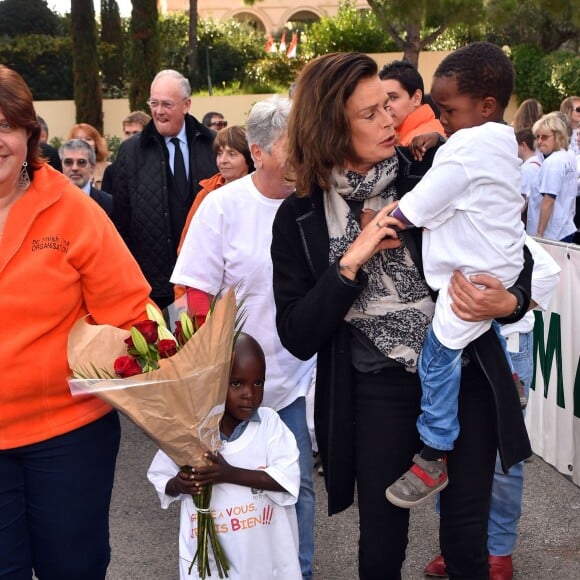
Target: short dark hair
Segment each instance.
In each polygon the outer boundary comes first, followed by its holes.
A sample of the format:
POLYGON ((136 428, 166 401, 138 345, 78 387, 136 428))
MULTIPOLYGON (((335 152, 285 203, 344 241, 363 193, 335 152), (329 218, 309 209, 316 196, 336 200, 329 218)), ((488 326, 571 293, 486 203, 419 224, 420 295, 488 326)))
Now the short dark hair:
POLYGON ((515 137, 518 145, 525 143, 530 150, 534 150, 535 146, 535 141, 534 134, 531 127, 527 127, 515 132, 515 137))
POLYGON ((437 68, 434 74, 435 77, 456 77, 458 93, 466 94, 481 99, 492 96, 503 109, 507 107, 514 88, 515 75, 514 68, 509 58, 500 47, 488 42, 475 42, 456 50, 445 58, 437 68))
POLYGON ((412 97, 418 89, 421 90, 422 95, 424 95, 424 83, 422 78, 415 66, 406 61, 395 60, 383 66, 382 70, 378 73, 381 80, 393 79, 398 81, 409 95, 409 97, 412 97))
POLYGON ((146 112, 139 110, 132 112, 123 119, 122 123, 123 129, 126 124, 140 124, 144 129, 152 119, 146 112))
POLYGON ((202 124, 207 127, 210 127, 211 121, 214 116, 221 117, 219 118, 224 119, 224 115, 218 112, 210 111, 205 114, 202 119, 202 124))

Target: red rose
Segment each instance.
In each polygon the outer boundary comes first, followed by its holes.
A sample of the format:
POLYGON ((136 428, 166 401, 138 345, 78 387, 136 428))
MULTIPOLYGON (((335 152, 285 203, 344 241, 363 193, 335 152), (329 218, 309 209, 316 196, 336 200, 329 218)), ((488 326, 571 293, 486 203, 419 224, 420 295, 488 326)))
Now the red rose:
POLYGON ((127 349, 130 350, 135 348, 134 345, 133 340, 131 336, 128 336, 124 341, 127 345, 127 349))
POLYGON ((158 337, 158 323, 154 321, 150 320, 144 320, 136 323, 134 326, 143 335, 145 339, 148 344, 153 344, 157 341, 158 337))
POLYGON ((121 378, 125 378, 139 374, 143 372, 138 362, 131 356, 126 355, 117 358, 114 363, 114 369, 116 374, 121 378))
POLYGON ((179 320, 175 322, 175 328, 174 333, 173 333, 178 343, 182 346, 186 343, 185 338, 183 332, 181 321, 180 322, 179 320))
POLYGON ((168 358, 176 354, 177 350, 177 345, 175 341, 171 339, 163 339, 158 342, 158 349, 160 358, 168 358))

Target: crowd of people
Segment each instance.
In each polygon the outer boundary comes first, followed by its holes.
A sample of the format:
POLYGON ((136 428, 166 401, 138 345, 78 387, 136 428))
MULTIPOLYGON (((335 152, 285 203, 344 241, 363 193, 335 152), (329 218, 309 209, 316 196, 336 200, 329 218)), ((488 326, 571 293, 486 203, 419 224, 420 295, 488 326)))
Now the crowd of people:
POLYGON ((313 445, 320 454, 330 516, 357 502, 360 521, 359 577, 364 580, 399 580, 407 546, 410 509, 437 494, 441 553, 425 567, 426 575, 498 580, 511 579, 523 488, 523 462, 531 453, 522 412, 532 376, 532 307, 547 309, 560 269, 533 237, 568 243, 579 241, 575 215, 579 189, 580 97, 567 98, 559 111, 545 114, 538 100, 523 101, 510 127, 503 118, 515 81, 510 59, 495 45, 478 41, 451 53, 439 64, 428 96, 419 72, 406 62, 394 61, 379 71, 374 59, 359 53, 334 53, 315 58, 300 73, 289 97, 273 97, 254 104, 244 126, 229 126, 223 115, 211 110, 200 121, 190 114, 191 87, 181 72, 163 69, 152 79, 148 114, 137 110, 123 120, 123 141, 114 162, 109 161, 106 141, 92 125, 77 123, 57 153, 49 148, 47 124, 35 114, 32 95, 17 72, 0 65, 0 257, 4 343, 9 346, 6 389, 0 389, 0 543, 0 578, 29 578, 32 569, 41 580, 104 579, 110 557, 108 513, 120 432, 117 414, 96 397, 71 397, 67 384, 66 336, 79 318, 126 328, 144 318, 150 301, 163 310, 182 296, 201 325, 222 288, 233 285, 247 315, 234 352, 229 389, 220 431, 224 446, 208 468, 186 475, 160 451, 148 472, 163 507, 181 501, 180 576, 187 579, 195 548, 193 493, 211 482, 217 486, 212 507, 253 501, 274 518, 270 534, 260 527, 222 535, 234 579, 313 578, 314 549, 313 445), (307 394, 314 388, 315 442, 308 426, 307 394), (46 301, 46 283, 54 299, 46 301))

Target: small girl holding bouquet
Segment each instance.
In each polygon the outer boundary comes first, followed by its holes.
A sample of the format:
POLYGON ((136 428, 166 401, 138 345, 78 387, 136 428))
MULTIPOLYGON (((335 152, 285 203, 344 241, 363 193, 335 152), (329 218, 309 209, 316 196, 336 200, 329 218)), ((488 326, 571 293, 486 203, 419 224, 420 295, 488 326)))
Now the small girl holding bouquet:
MULTIPOLYGON (((300 483, 300 477, 297 446, 293 435, 274 410, 260 407, 263 396, 265 369, 265 357, 260 345, 251 336, 241 333, 236 341, 224 414, 220 423, 220 432, 224 449, 218 454, 206 453, 210 466, 193 468, 189 474, 183 471, 162 451, 158 451, 148 471, 148 478, 157 490, 164 510, 175 500, 181 500, 181 515, 179 549, 181 580, 198 577, 196 565, 191 565, 197 546, 197 528, 198 514, 191 496, 199 494, 205 485, 214 484, 210 506, 218 538, 229 561, 229 578, 241 580, 270 580, 275 577, 291 580, 302 578, 298 557, 298 534, 295 509, 300 483)), ((209 559, 213 571, 213 556, 210 549, 209 559)))

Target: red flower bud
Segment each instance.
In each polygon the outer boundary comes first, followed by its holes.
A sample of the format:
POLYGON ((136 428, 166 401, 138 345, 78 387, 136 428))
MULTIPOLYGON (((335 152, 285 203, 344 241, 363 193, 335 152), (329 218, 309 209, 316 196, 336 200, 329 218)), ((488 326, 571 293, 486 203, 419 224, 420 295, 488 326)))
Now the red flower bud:
POLYGON ((181 321, 177 320, 175 323, 175 328, 174 333, 173 333, 178 343, 182 346, 184 345, 186 341, 183 332, 181 321))
POLYGON ((130 350, 135 348, 134 345, 133 340, 131 336, 128 336, 124 341, 127 345, 127 349, 130 350))
POLYGON ((117 358, 114 363, 114 369, 116 374, 121 378, 125 378, 139 374, 143 372, 138 362, 131 356, 126 355, 117 358))
POLYGON ((170 339, 163 339, 158 342, 158 349, 160 358, 168 358, 176 354, 177 350, 177 345, 175 341, 170 339))
POLYGON ((157 341, 158 337, 158 323, 154 321, 150 320, 144 320, 136 323, 134 326, 143 336, 148 344, 153 344, 157 341))

